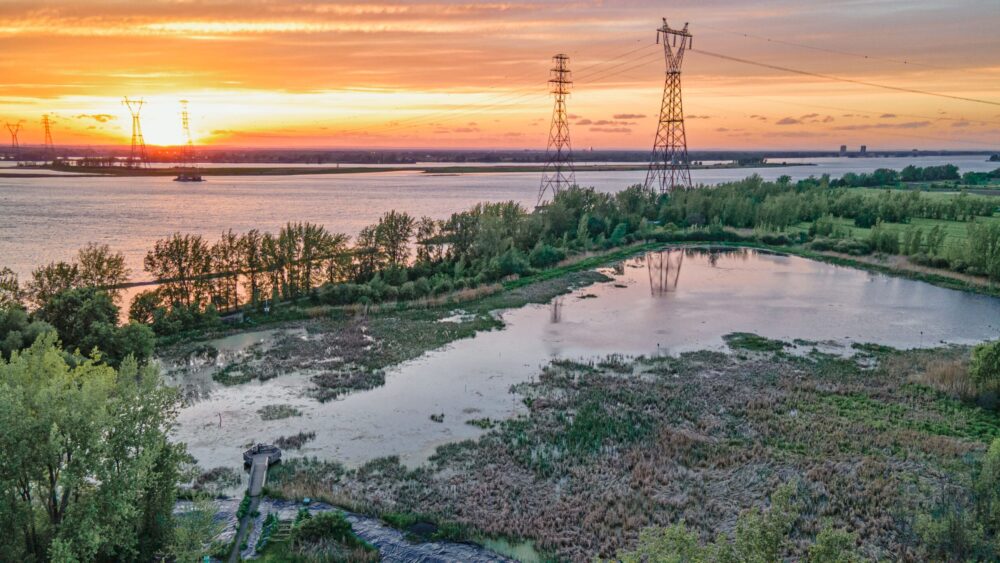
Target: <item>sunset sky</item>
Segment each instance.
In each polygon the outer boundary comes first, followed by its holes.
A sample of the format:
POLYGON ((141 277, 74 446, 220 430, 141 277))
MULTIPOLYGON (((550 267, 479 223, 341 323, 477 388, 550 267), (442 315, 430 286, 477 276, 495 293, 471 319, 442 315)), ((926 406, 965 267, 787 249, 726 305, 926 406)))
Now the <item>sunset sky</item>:
POLYGON ((576 80, 569 103, 574 148, 647 148, 651 145, 662 93, 663 55, 653 40, 662 15, 675 27, 689 21, 695 49, 684 61, 684 100, 689 146, 692 150, 734 148, 830 149, 867 144, 870 149, 999 148, 1000 137, 1000 1, 877 0, 748 2, 743 0, 490 2, 298 2, 278 0, 222 0, 66 1, 2 0, 0 4, 0 122, 24 120, 21 144, 42 142, 41 116, 50 113, 56 144, 98 145, 127 143, 130 124, 121 96, 146 98, 142 124, 148 144, 180 143, 179 99, 190 100, 192 130, 198 144, 256 147, 457 147, 545 148, 552 103, 545 84, 552 54, 567 52, 576 80), (697 49, 805 71, 992 102, 980 103, 827 80, 719 59, 700 53, 697 49))

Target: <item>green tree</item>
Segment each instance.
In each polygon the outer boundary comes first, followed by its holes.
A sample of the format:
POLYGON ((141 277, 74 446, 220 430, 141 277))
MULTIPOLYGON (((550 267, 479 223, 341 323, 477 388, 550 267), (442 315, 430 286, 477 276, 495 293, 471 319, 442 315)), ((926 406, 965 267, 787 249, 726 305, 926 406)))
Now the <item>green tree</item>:
POLYGON ((177 471, 184 449, 167 441, 167 431, 179 406, 178 392, 163 385, 154 365, 140 368, 134 360, 125 360, 119 370, 81 357, 73 368, 67 364, 51 333, 5 361, 0 360, 0 447, 5 453, 0 468, 0 561, 90 561, 95 560, 148 561, 167 544, 177 471))
POLYGON ((164 300, 172 306, 177 303, 189 306, 203 306, 208 303, 207 297, 211 289, 212 281, 206 277, 211 271, 212 261, 211 248, 200 235, 184 235, 176 233, 169 238, 156 241, 152 250, 148 251, 144 261, 144 267, 161 284, 159 290, 164 300))
POLYGON ((133 299, 129 309, 129 318, 131 321, 145 324, 152 324, 156 318, 157 310, 163 308, 160 294, 155 290, 147 290, 137 294, 133 299))
POLYGON ((78 349, 88 356, 94 349, 99 350, 110 364, 116 365, 131 353, 140 361, 145 361, 151 355, 153 346, 153 334, 149 327, 133 322, 123 327, 118 326, 119 310, 105 291, 91 287, 66 290, 52 297, 43 309, 38 310, 38 317, 54 326, 64 345, 71 351, 78 349))
POLYGON ((32 273, 32 279, 27 283, 26 293, 29 300, 37 307, 44 307, 51 298, 57 294, 80 285, 79 265, 63 262, 54 262, 35 269, 32 273))
POLYGON ((94 287, 104 289, 117 303, 121 290, 116 287, 127 282, 131 274, 130 270, 126 267, 124 254, 111 252, 109 245, 103 244, 90 243, 78 251, 77 258, 80 285, 86 287, 94 287))
POLYGON ((387 264, 387 258, 378 242, 375 225, 362 228, 356 238, 354 257, 354 275, 356 280, 360 282, 368 281, 387 264))
POLYGON ((244 272, 244 289, 251 303, 256 304, 264 295, 262 290, 263 286, 263 275, 265 264, 261 243, 262 239, 261 234, 257 229, 252 229, 240 237, 238 248, 240 258, 239 259, 244 272))
POLYGON ((416 223, 414 218, 404 212, 397 212, 393 210, 381 216, 375 228, 375 238, 390 266, 402 265, 406 263, 409 255, 409 242, 413 235, 416 223))
POLYGON ((213 539, 220 534, 223 528, 223 523, 216 520, 216 509, 211 499, 202 497, 194 500, 189 507, 175 517, 174 527, 172 537, 167 551, 180 563, 200 561, 207 552, 213 539))
POLYGON ((64 344, 72 348, 80 347, 83 352, 89 354, 94 347, 104 342, 106 327, 114 328, 117 324, 118 310, 106 292, 92 288, 79 288, 62 291, 49 299, 44 308, 38 311, 38 316, 53 325, 57 330, 64 344))
POLYGON ((21 299, 21 293, 19 281, 17 276, 9 267, 0 268, 0 307, 5 307, 16 303, 20 303, 21 299))
POLYGON ((15 303, 0 307, 0 358, 9 358, 13 352, 29 346, 41 335, 48 332, 55 332, 54 326, 39 320, 31 320, 28 314, 20 304, 15 303))
POLYGON ((443 256, 443 250, 442 245, 436 243, 440 233, 440 223, 426 216, 421 218, 415 227, 415 235, 417 243, 416 254, 416 261, 419 263, 432 263, 440 261, 443 256))
POLYGON ((240 273, 243 267, 239 236, 230 229, 222 233, 219 240, 213 244, 210 251, 211 257, 211 270, 215 275, 213 301, 219 309, 223 310, 236 308, 239 304, 238 291, 240 273))
POLYGON ((1000 224, 996 223, 989 224, 973 222, 968 225, 968 231, 966 257, 969 264, 976 270, 994 280, 1000 280, 1000 224))
POLYGON ((113 253, 108 245, 91 243, 77 251, 77 262, 54 262, 35 269, 32 273, 32 278, 27 287, 27 295, 36 307, 44 307, 53 296, 71 288, 92 287, 102 289, 110 295, 113 301, 117 301, 121 290, 117 287, 128 281, 131 272, 125 265, 124 255, 120 253, 113 253))

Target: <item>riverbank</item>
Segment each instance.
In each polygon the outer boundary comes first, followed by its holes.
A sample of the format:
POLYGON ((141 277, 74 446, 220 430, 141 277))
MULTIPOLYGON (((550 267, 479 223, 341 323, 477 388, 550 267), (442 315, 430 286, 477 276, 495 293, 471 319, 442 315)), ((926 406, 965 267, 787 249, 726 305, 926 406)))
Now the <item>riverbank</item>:
MULTIPOLYGON (((670 248, 746 248, 796 256, 827 263, 924 282, 940 287, 996 297, 1000 295, 1000 285, 992 283, 984 276, 975 276, 914 264, 904 256, 890 255, 853 256, 830 251, 813 251, 800 244, 775 245, 761 242, 748 230, 725 230, 722 236, 716 235, 699 238, 696 233, 681 232, 678 236, 664 235, 661 241, 643 241, 604 251, 593 251, 571 256, 558 265, 535 274, 471 290, 459 290, 441 296, 404 302, 393 302, 362 307, 316 305, 305 299, 290 303, 277 304, 271 315, 248 313, 249 326, 183 334, 166 339, 166 356, 174 355, 176 346, 189 346, 198 341, 312 319, 330 317, 343 321, 362 312, 367 316, 381 313, 442 308, 447 312, 454 308, 511 290, 612 264, 643 253, 670 248)), ((510 296, 509 306, 515 307, 552 297, 551 292, 561 284, 557 284, 542 289, 534 298, 521 293, 510 296)), ((569 278, 561 285, 563 291, 582 280, 569 278)), ((485 302, 488 311, 492 303, 502 302, 494 300, 485 302)), ((488 323, 484 328, 496 328, 495 324, 488 323)))
MULTIPOLYGON (((128 177, 167 177, 194 171, 201 176, 281 176, 347 174, 398 172, 417 172, 434 175, 509 173, 542 173, 545 165, 489 165, 473 166, 469 165, 437 166, 404 165, 396 166, 352 166, 348 164, 343 166, 292 167, 273 166, 265 167, 196 167, 150 168, 59 166, 42 166, 24 169, 50 170, 67 173, 66 177, 80 177, 78 175, 128 177)), ((691 165, 691 170, 721 170, 813 166, 812 164, 799 162, 783 163, 725 164, 691 165)), ((575 166, 576 172, 621 172, 647 170, 648 164, 588 164, 575 166)), ((63 177, 55 175, 33 174, 26 171, 8 174, 4 173, 1 177, 63 177)))

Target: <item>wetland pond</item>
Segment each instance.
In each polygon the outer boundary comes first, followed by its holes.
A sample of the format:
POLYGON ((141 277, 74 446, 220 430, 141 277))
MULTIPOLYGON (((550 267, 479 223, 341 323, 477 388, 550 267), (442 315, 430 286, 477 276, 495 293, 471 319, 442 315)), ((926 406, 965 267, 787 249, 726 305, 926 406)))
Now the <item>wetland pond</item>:
MULTIPOLYGON (((946 343, 969 344, 1000 336, 1000 299, 936 287, 928 284, 794 257, 744 250, 676 249, 650 253, 602 270, 611 280, 576 289, 548 303, 499 312, 506 326, 458 341, 386 370, 385 385, 322 404, 309 396, 310 376, 296 372, 227 388, 210 382, 206 395, 181 410, 173 437, 186 443, 203 468, 239 465, 244 444, 314 431, 316 437, 288 456, 313 456, 355 466, 375 458, 396 455, 411 466, 423 462, 440 444, 474 438, 485 431, 467 422, 478 419, 501 420, 525 411, 512 385, 536 378, 542 367, 555 359, 592 360, 615 354, 638 356, 724 348, 723 334, 749 332, 776 339, 816 342, 798 346, 805 351, 816 345, 829 352, 851 354, 851 344, 871 342, 899 348, 930 347, 946 343), (257 411, 268 405, 288 405, 298 410, 301 416, 263 421, 257 411)), ((275 331, 240 334, 212 343, 223 353, 272 338, 275 331)), ((463 322, 463 311, 457 310, 445 322, 463 322)))

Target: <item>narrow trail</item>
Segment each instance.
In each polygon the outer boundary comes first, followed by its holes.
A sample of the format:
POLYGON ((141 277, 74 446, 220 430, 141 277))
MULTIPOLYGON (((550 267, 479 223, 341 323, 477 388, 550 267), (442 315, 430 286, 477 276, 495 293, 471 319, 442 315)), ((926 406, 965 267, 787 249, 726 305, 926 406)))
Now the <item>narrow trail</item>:
POLYGON ((257 511, 259 506, 268 468, 273 454, 258 454, 253 456, 251 466, 248 493, 251 500, 247 511, 241 519, 234 541, 232 550, 228 559, 229 563, 236 563, 240 560, 241 546, 245 539, 255 518, 254 515, 257 511))

